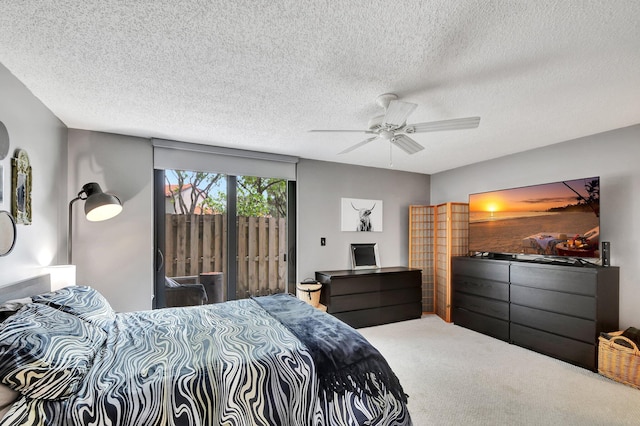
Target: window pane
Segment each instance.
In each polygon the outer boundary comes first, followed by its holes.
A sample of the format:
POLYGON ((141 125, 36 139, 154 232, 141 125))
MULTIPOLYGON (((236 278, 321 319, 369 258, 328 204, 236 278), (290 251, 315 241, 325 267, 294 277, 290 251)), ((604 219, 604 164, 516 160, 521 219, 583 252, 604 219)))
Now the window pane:
POLYGON ((237 257, 238 261, 237 268, 236 295, 238 299, 246 297, 286 292, 287 274, 286 256, 287 246, 286 234, 287 190, 287 182, 283 179, 254 177, 250 176, 238 176, 237 181, 237 257))
MULTIPOLYGON (((180 284, 189 284, 200 283, 205 286, 208 304, 226 300, 226 242, 227 222, 225 209, 226 203, 226 176, 222 174, 175 170, 165 170, 165 210, 166 214, 165 263, 165 275, 172 278, 180 284)), ((171 305, 168 292, 167 295, 167 305, 171 305)))
MULTIPOLYGON (((223 174, 176 170, 165 170, 165 227, 165 274, 180 283, 200 283, 204 285, 209 303, 224 301, 230 298, 241 298, 285 292, 287 288, 287 183, 285 179, 244 176, 227 176, 223 174), (238 247, 233 254, 237 259, 236 271, 227 271, 228 232, 233 232, 236 240, 230 247, 238 247), (228 220, 227 202, 235 204, 237 216, 228 220), (235 198, 232 190, 227 194, 227 182, 235 186, 235 198), (228 224, 235 226, 230 231, 228 224)), ((169 306, 169 293, 165 292, 169 306)))

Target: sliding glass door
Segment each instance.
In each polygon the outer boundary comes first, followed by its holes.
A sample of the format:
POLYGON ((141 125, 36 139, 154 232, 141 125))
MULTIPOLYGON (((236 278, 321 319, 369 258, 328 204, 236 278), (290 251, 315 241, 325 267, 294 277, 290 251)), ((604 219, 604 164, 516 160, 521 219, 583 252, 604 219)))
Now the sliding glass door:
POLYGON ((220 302, 226 300, 227 276, 226 272, 227 258, 226 244, 227 224, 227 217, 224 205, 226 198, 227 178, 224 174, 177 170, 165 170, 164 175, 165 182, 164 186, 165 234, 164 245, 165 275, 179 284, 204 284, 208 302, 220 302))
POLYGON ((158 247, 156 294, 156 307, 173 306, 166 300, 165 285, 165 276, 171 278, 172 285, 202 283, 206 290, 208 303, 288 291, 289 266, 287 253, 292 250, 288 242, 288 231, 291 226, 287 219, 289 208, 289 196, 293 183, 285 179, 241 176, 170 169, 156 172, 156 243, 158 247))
POLYGON ((286 292, 287 288, 287 183, 285 179, 238 176, 236 180, 236 207, 237 263, 236 298, 240 298, 286 292))

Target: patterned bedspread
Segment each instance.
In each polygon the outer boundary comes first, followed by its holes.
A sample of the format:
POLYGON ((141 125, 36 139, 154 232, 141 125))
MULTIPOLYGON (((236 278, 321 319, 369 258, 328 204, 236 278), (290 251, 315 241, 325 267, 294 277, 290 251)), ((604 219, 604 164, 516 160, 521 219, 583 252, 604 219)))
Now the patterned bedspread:
POLYGON ((111 323, 101 324, 106 338, 75 392, 68 396, 50 399, 19 398, 0 425, 36 424, 116 426, 189 425, 348 425, 366 424, 387 425, 410 425, 411 421, 404 401, 386 389, 385 383, 372 373, 366 385, 377 389, 346 390, 329 396, 320 391, 314 358, 306 346, 280 322, 253 300, 247 299, 220 304, 117 314, 111 323))

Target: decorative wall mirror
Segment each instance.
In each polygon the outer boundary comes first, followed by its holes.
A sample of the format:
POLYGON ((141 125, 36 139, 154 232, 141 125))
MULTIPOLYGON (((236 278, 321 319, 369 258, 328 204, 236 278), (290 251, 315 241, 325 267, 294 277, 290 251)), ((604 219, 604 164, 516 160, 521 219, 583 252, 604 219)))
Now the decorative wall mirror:
POLYGON ((0 256, 4 256, 10 253, 15 245, 16 237, 16 226, 13 217, 6 211, 0 211, 0 256))
POLYGON ((7 155, 9 151, 10 142, 9 137, 9 135, 5 125, 1 122, 0 123, 0 160, 3 160, 7 155))
POLYGON ((11 196, 12 211, 16 224, 23 224, 27 225, 31 224, 32 217, 31 198, 32 172, 28 156, 25 150, 16 150, 15 156, 12 160, 12 198, 11 196))

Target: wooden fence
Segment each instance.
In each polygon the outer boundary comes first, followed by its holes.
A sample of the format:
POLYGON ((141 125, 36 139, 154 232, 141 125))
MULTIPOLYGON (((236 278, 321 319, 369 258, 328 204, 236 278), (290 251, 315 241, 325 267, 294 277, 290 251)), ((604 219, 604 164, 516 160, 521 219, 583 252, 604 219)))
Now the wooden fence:
MULTIPOLYGON (((236 218, 237 245, 237 269, 236 298, 244 298, 254 295, 263 295, 286 291, 287 274, 286 254, 287 250, 286 237, 286 218, 260 217, 245 217, 241 216, 236 218)), ((167 214, 165 223, 166 229, 165 256, 165 274, 170 277, 179 276, 196 276, 204 272, 220 272, 224 273, 223 286, 226 295, 227 278, 226 269, 227 249, 226 245, 227 233, 227 215, 191 215, 167 214)))

